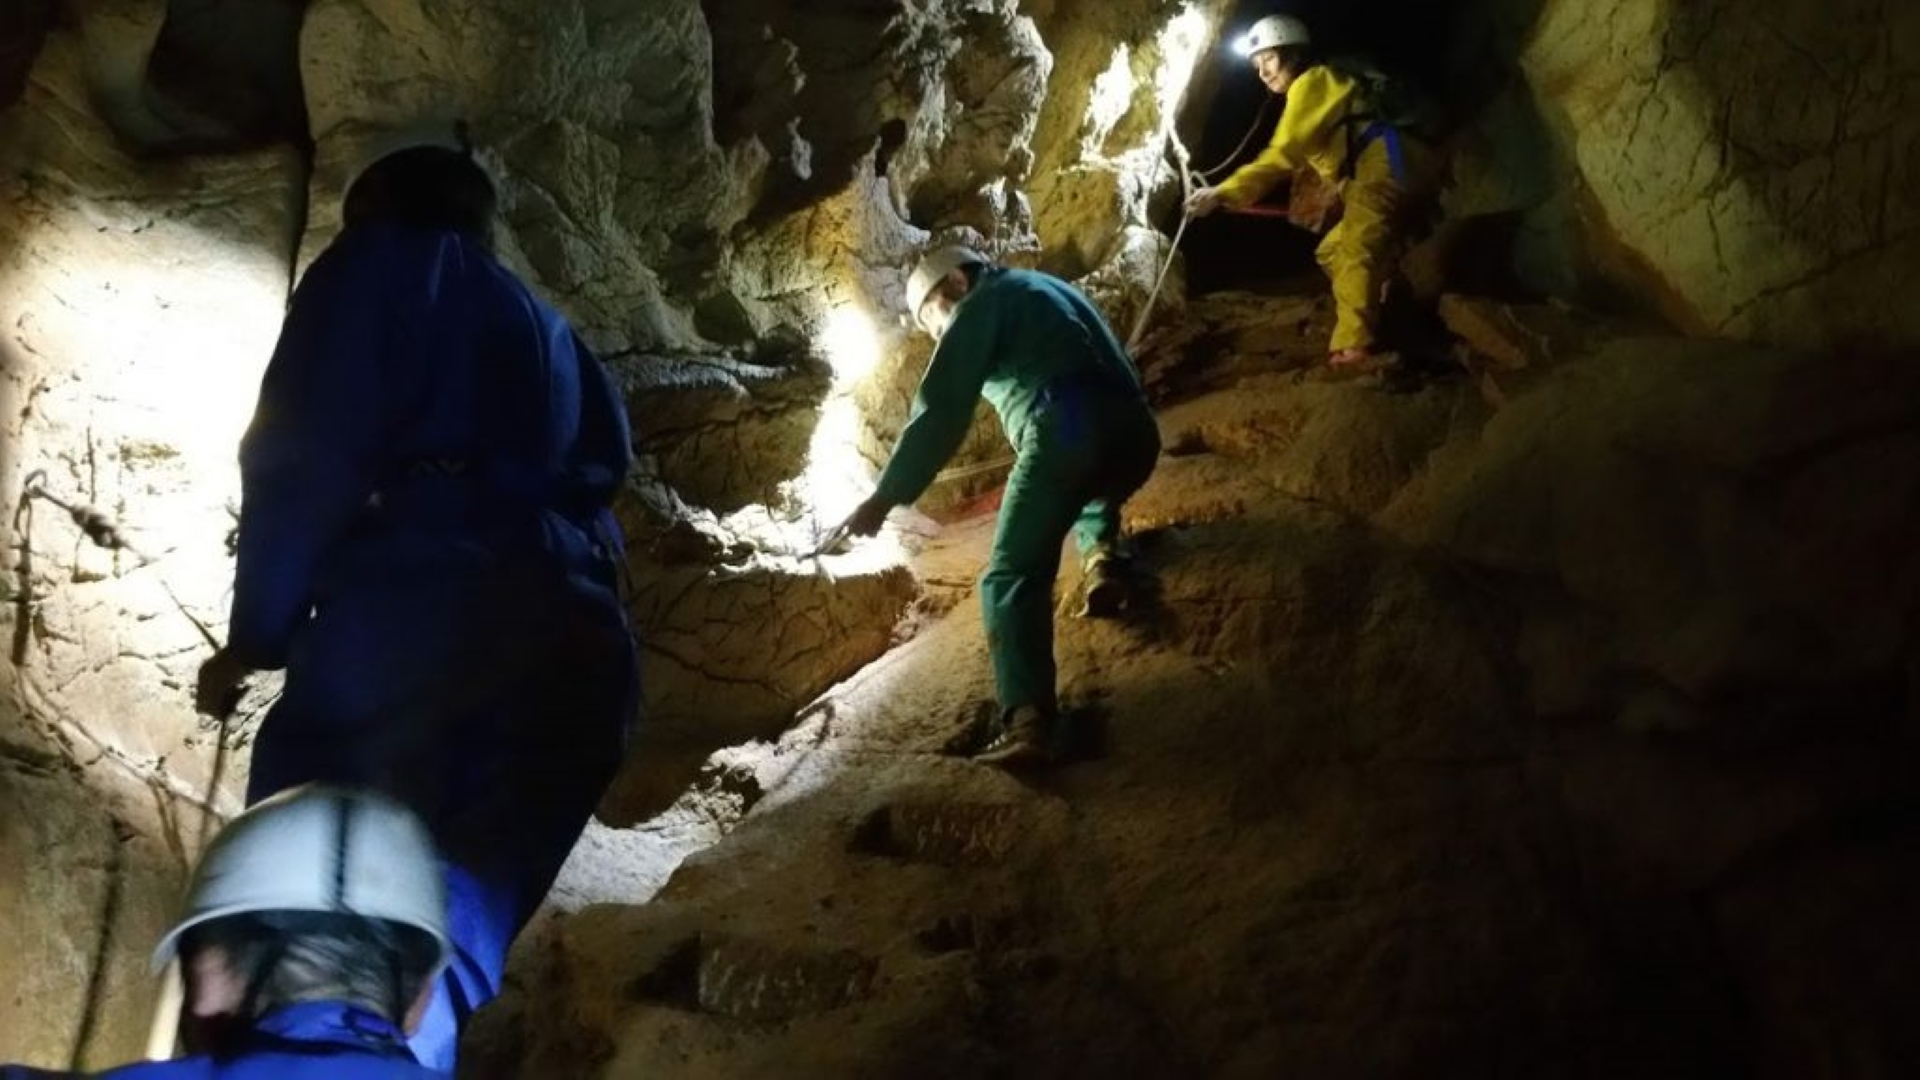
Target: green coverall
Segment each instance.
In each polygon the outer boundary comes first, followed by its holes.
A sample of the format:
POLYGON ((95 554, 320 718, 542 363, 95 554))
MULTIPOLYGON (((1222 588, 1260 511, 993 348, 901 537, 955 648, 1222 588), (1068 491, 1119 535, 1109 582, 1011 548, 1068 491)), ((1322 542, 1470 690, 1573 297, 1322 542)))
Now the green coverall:
POLYGON ((978 396, 985 394, 1018 454, 1002 502, 991 554, 980 588, 999 704, 1004 711, 1027 705, 1057 711, 1052 638, 1052 591, 1065 536, 1072 531, 1083 560, 1099 552, 1112 552, 1120 537, 1120 506, 1147 480, 1159 455, 1159 434, 1134 365, 1098 310, 1079 291, 1058 278, 1032 271, 984 266, 957 307, 923 377, 907 424, 876 487, 876 498, 892 506, 918 499, 965 438, 978 396))

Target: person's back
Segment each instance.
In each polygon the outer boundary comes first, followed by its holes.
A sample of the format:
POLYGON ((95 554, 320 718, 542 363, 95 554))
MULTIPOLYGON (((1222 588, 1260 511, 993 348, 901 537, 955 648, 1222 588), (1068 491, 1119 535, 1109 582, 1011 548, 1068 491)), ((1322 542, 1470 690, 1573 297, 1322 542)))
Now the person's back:
POLYGON ((202 669, 202 703, 218 703, 235 667, 287 668, 285 689, 254 740, 249 801, 313 780, 389 793, 423 816, 443 850, 455 927, 454 958, 412 1045, 426 1064, 450 1068, 463 1019, 499 991, 508 944, 534 912, 620 761, 638 708, 637 661, 620 594, 623 553, 609 507, 632 459, 630 428, 612 381, 566 322, 491 254, 495 194, 489 177, 462 153, 419 147, 381 158, 348 188, 342 233, 307 272, 297 290, 241 450, 243 500, 228 650, 202 669))
POLYGON ((973 289, 955 312, 952 339, 942 339, 943 349, 980 351, 991 363, 981 390, 1003 422, 1010 440, 1018 447, 1025 424, 1051 388, 1072 382, 1104 387, 1117 396, 1138 398, 1144 409, 1144 395, 1134 365, 1104 319, 1080 291, 1058 277, 1035 271, 985 266, 979 272, 973 289))
POLYGON ((263 666, 282 659, 292 632, 303 623, 317 585, 347 589, 359 573, 456 572, 476 561, 551 564, 563 573, 600 573, 610 587, 612 543, 601 518, 632 456, 624 413, 597 365, 564 321, 470 236, 376 221, 347 231, 310 268, 296 297, 240 456, 246 487, 230 644, 263 666))
POLYGON ((133 1064, 98 1074, 97 1080, 444 1080, 448 1073, 420 1065, 406 1048, 404 1033, 382 1017, 338 1003, 318 1002, 284 1007, 262 1016, 252 1027, 217 1054, 205 1053, 169 1061, 133 1064))

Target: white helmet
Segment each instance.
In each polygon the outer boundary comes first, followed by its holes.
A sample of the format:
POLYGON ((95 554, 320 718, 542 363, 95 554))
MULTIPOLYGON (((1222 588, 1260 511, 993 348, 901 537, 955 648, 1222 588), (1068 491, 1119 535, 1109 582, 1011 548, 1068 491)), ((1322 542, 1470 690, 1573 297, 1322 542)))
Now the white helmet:
POLYGON ((442 961, 449 955, 445 893, 437 851, 423 823, 403 805, 378 795, 308 784, 263 801, 236 818, 215 838, 197 868, 186 900, 186 915, 161 939, 152 959, 157 970, 175 956, 181 935, 193 927, 224 917, 253 912, 284 911, 332 912, 387 920, 426 931, 439 943, 442 961))
POLYGON ((1236 51, 1243 56, 1250 56, 1263 50, 1284 46, 1310 44, 1311 38, 1307 25, 1299 18, 1284 15, 1275 15, 1260 19, 1236 45, 1236 51))
POLYGON ((906 296, 909 317, 917 318, 920 310, 937 285, 953 271, 969 265, 987 264, 989 260, 974 250, 960 245, 945 245, 926 254, 913 271, 909 279, 906 296))

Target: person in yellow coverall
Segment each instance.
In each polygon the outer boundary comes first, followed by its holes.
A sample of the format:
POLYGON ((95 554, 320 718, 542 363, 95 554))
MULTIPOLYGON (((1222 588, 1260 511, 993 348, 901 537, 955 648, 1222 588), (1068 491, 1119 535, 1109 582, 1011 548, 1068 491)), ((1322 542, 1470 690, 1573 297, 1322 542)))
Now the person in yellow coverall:
POLYGON ((1369 116, 1361 79, 1317 61, 1306 24, 1291 16, 1272 16, 1258 21, 1241 44, 1268 90, 1286 97, 1284 112, 1267 149, 1218 185, 1194 191, 1186 207, 1196 218, 1222 207, 1251 205, 1295 170, 1311 169, 1339 189, 1345 213, 1319 244, 1316 257, 1331 279, 1336 316, 1328 363, 1335 368, 1365 367, 1372 361, 1378 344, 1379 314, 1384 288, 1395 272, 1411 203, 1420 150, 1412 138, 1389 123, 1369 116))

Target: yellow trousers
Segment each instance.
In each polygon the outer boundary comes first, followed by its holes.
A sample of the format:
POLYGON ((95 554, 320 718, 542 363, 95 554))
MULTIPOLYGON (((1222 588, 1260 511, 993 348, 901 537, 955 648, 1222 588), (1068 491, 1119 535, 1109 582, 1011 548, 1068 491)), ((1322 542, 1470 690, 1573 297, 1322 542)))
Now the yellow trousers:
MULTIPOLYGON (((1411 208, 1413 185, 1394 178, 1385 139, 1375 139, 1364 148, 1354 166, 1354 175, 1341 186, 1344 215, 1319 243, 1315 256, 1331 280, 1336 319, 1329 346, 1330 351, 1374 346, 1384 289, 1397 271, 1411 208)), ((1410 176, 1417 177, 1427 162, 1411 138, 1402 143, 1410 176)))

